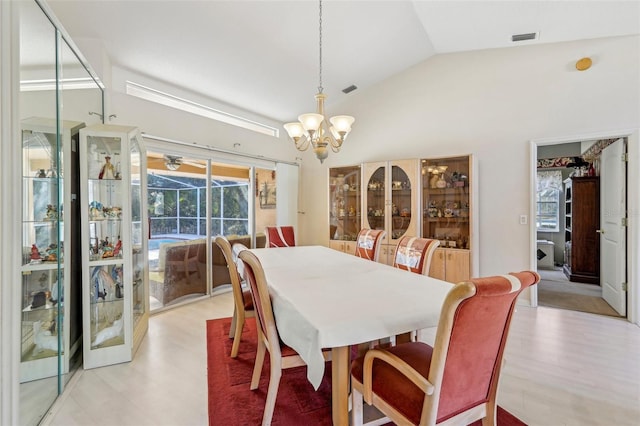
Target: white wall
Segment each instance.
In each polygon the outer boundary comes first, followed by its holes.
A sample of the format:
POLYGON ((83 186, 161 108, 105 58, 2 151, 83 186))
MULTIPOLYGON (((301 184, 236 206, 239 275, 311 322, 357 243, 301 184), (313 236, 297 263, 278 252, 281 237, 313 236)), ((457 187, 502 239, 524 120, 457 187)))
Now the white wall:
MULTIPOLYGON (((143 76, 136 76, 126 70, 114 68, 112 89, 108 91, 108 114, 118 114, 114 122, 137 125, 145 133, 233 150, 235 143, 240 143, 239 151, 290 161, 302 157, 302 173, 298 240, 300 244, 324 244, 328 230, 327 168, 380 160, 474 154, 478 162, 479 182, 479 237, 480 276, 530 268, 531 235, 529 225, 519 225, 519 215, 531 213, 530 181, 530 140, 566 137, 568 142, 575 135, 593 134, 640 127, 640 36, 630 36, 574 42, 438 55, 369 89, 354 92, 346 103, 328 108, 327 115, 348 114, 357 117, 353 130, 340 154, 331 153, 322 166, 311 152, 298 153, 284 135, 274 138, 154 104, 124 94, 124 82, 133 76, 141 84, 148 83, 143 76), (594 63, 590 70, 581 73, 575 70, 575 61, 589 55, 594 63)), ((169 86, 166 91, 198 101, 197 94, 177 92, 169 86)), ((212 100, 202 99, 202 103, 215 107, 212 100)), ((234 113, 233 106, 220 107, 234 113)), ((269 119, 254 117, 268 125, 269 119)))
POLYGON ((327 114, 351 114, 357 118, 352 133, 339 154, 331 154, 323 166, 305 159, 302 184, 306 190, 303 203, 306 214, 301 223, 301 243, 323 243, 327 234, 327 197, 315 195, 326 193, 326 167, 387 159, 451 155, 472 153, 477 157, 479 173, 480 275, 488 275, 529 268, 530 237, 529 226, 519 225, 519 214, 529 214, 531 204, 529 191, 530 159, 529 141, 533 139, 599 132, 640 127, 640 37, 636 36, 450 54, 436 56, 371 89, 354 94, 350 100, 327 114), (574 63, 583 56, 590 56, 595 63, 587 72, 576 72, 574 63))
POLYGON ((185 142, 190 142, 230 150, 293 162, 298 154, 285 137, 286 133, 279 122, 203 97, 195 93, 180 89, 118 67, 113 67, 112 86, 107 91, 109 109, 106 113, 107 116, 113 114, 118 116, 109 123, 127 124, 139 127, 141 131, 153 135, 185 142), (255 132, 157 104, 125 94, 125 85, 127 80, 140 84, 217 109, 281 129, 281 134, 278 138, 255 132), (237 148, 233 145, 237 143, 241 144, 237 148))

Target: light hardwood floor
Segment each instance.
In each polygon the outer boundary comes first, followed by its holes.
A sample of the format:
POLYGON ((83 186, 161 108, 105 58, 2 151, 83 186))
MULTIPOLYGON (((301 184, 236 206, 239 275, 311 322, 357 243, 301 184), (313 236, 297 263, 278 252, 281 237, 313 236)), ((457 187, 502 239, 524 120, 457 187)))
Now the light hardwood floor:
MULTIPOLYGON (((640 425, 640 328, 621 319, 550 308, 517 307, 506 352, 506 362, 499 391, 499 404, 530 425, 558 426, 563 425, 640 425)), ((207 425, 207 378, 205 334, 205 320, 228 316, 232 313, 231 293, 227 293, 151 317, 149 332, 133 362, 79 372, 73 377, 71 386, 55 405, 42 424, 66 426, 87 425, 207 425)), ((431 340, 433 330, 425 330, 420 337, 427 341, 431 340)))

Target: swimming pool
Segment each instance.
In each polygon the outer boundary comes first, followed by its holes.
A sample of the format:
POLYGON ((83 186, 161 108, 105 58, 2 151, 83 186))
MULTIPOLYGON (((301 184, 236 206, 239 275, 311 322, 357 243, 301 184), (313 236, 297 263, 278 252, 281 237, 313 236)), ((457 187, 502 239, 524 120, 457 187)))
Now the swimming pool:
POLYGON ((148 240, 148 250, 158 250, 161 244, 166 243, 172 243, 180 241, 185 241, 181 239, 169 239, 163 238, 165 239, 152 239, 148 240))

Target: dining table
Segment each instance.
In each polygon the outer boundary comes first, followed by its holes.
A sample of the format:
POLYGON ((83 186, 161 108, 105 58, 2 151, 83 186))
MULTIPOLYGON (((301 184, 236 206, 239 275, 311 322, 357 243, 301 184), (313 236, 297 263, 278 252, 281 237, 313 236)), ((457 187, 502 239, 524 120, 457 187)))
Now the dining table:
POLYGON ((334 425, 349 425, 349 411, 350 347, 357 345, 436 326, 445 296, 452 287, 451 283, 396 268, 322 246, 295 246, 291 247, 250 249, 258 258, 264 270, 271 297, 276 324, 281 340, 296 351, 307 364, 307 378, 317 391, 324 375, 325 361, 322 350, 331 348, 332 392, 332 417, 334 425))

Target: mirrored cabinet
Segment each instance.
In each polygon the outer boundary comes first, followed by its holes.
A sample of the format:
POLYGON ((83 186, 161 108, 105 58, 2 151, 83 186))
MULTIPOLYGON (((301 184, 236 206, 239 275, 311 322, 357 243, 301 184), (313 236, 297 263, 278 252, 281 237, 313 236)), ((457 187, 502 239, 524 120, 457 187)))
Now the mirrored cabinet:
POLYGON ((471 278, 472 273, 472 254, 475 249, 474 221, 478 220, 475 212, 473 190, 475 184, 473 170, 473 156, 460 156, 421 160, 422 191, 421 198, 423 206, 422 213, 422 237, 440 240, 440 245, 434 254, 431 265, 430 276, 452 282, 457 282, 471 278))
POLYGON ((81 331, 70 320, 69 302, 79 291, 72 272, 71 262, 75 261, 73 240, 79 218, 75 215, 75 193, 72 189, 72 167, 77 164, 77 149, 80 129, 85 126, 83 122, 63 121, 59 125, 54 119, 33 117, 21 120, 22 138, 22 213, 21 322, 20 381, 25 382, 59 375, 59 366, 63 375, 69 371, 70 360, 79 348, 81 331))
POLYGON ((392 264, 396 244, 403 235, 418 235, 420 225, 418 211, 418 192, 420 185, 418 170, 418 160, 412 159, 363 164, 364 205, 363 212, 365 228, 386 230, 386 236, 382 243, 379 262, 392 264))
POLYGON ((80 153, 81 163, 82 235, 83 283, 84 369, 130 361, 145 334, 148 327, 148 282, 147 253, 147 224, 146 191, 146 156, 139 131, 136 127, 100 124, 81 129, 80 153))
POLYGON ((362 195, 361 186, 361 166, 353 166, 349 167, 329 168, 329 246, 334 249, 345 252, 351 253, 355 253, 355 242, 361 227, 362 195))

